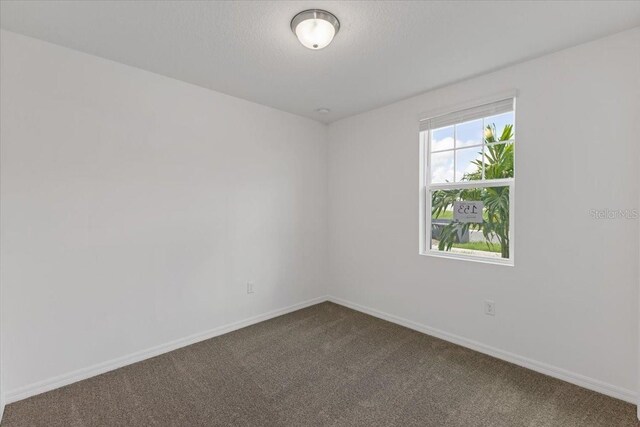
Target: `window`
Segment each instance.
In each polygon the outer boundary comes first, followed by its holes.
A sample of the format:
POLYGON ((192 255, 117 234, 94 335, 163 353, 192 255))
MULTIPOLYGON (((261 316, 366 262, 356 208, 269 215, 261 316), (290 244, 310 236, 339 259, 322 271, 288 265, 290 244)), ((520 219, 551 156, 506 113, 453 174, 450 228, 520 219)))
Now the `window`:
POLYGON ((450 113, 427 118, 420 121, 420 254, 513 265, 514 255, 513 229, 514 223, 514 160, 516 135, 515 120, 515 97, 511 97, 450 113))

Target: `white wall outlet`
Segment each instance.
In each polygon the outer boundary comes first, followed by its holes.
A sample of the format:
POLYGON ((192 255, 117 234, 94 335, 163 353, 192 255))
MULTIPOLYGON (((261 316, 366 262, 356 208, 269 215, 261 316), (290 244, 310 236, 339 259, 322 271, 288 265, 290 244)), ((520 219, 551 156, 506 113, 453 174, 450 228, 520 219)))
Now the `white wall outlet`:
POLYGON ((484 303, 484 310, 486 315, 495 316, 495 302, 490 300, 485 300, 484 303))
POLYGON ((252 282, 247 282, 247 294, 253 294, 255 292, 254 287, 254 283, 252 282))

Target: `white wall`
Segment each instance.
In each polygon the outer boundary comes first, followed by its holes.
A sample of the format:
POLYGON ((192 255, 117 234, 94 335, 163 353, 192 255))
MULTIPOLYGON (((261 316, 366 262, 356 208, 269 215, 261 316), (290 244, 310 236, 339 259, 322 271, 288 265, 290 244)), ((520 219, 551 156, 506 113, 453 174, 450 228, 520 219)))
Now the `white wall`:
POLYGON ((637 209, 639 196, 640 28, 456 84, 331 124, 329 128, 329 254, 331 295, 475 343, 480 347, 567 376, 573 380, 634 402, 638 364, 638 220, 594 220, 588 209, 637 209), (517 102, 515 267, 466 262, 418 255, 418 120, 422 112, 468 102, 511 89, 519 90, 517 102), (496 317, 483 314, 483 299, 496 301, 496 317))
POLYGON ((4 392, 11 397, 53 383, 66 375, 215 328, 322 296, 328 289, 333 296, 423 325, 568 373, 607 393, 632 399, 638 375, 638 220, 592 220, 587 209, 639 207, 640 175, 637 170, 639 123, 640 30, 634 30, 466 81, 332 124, 329 128, 315 122, 105 60, 2 31, 0 83, 1 195, 1 316, 4 392), (519 90, 516 210, 516 267, 506 267, 418 256, 418 151, 417 122, 421 112, 462 103, 513 88, 519 90), (481 312, 484 298, 496 300, 497 315, 489 318, 481 312), (246 296, 245 287, 248 280, 256 281, 256 295, 246 296))
MULTIPOLYGON (((2 287, 0 281, 0 423, 3 417, 5 406, 4 384, 3 377, 4 370, 2 365, 2 335, 3 337, 2 331, 3 327, 2 326, 2 287)), ((1 260, 0 262, 0 271, 1 269, 1 260)), ((0 122, 0 129, 1 127, 1 120, 0 122)), ((0 255, 0 261, 1 259, 1 253, 0 255)))
POLYGON ((326 268, 326 126, 313 121, 95 57, 3 31, 1 35, 1 229, 2 336, 6 396, 10 396, 69 373, 240 320, 321 296, 326 268), (246 281, 255 280, 256 294, 246 295, 246 281))

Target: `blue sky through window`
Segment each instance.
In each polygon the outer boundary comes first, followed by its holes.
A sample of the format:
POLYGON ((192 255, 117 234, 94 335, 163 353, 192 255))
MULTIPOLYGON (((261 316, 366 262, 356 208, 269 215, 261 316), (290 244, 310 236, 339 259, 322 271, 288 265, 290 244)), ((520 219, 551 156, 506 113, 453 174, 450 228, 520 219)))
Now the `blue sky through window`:
POLYGON ((431 134, 431 165, 430 170, 432 183, 441 183, 461 181, 465 173, 475 172, 478 167, 471 162, 482 158, 482 147, 478 147, 483 141, 484 130, 487 125, 495 124, 496 132, 496 140, 502 133, 506 124, 514 124, 514 111, 506 113, 461 123, 455 125, 455 144, 454 140, 454 126, 449 126, 433 130, 431 134), (439 153, 435 152, 443 150, 452 150, 439 153), (454 174, 454 161, 455 163, 455 177, 454 174))

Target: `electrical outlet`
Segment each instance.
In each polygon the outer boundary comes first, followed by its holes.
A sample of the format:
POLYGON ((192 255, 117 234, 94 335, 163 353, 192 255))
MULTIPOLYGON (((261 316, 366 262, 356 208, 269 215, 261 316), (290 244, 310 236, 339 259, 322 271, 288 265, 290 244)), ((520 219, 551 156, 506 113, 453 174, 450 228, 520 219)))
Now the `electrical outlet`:
POLYGON ((247 282, 247 294, 253 294, 255 292, 254 287, 254 283, 252 282, 247 282))
POLYGON ((485 300, 484 303, 484 310, 486 315, 495 316, 495 302, 490 300, 485 300))

